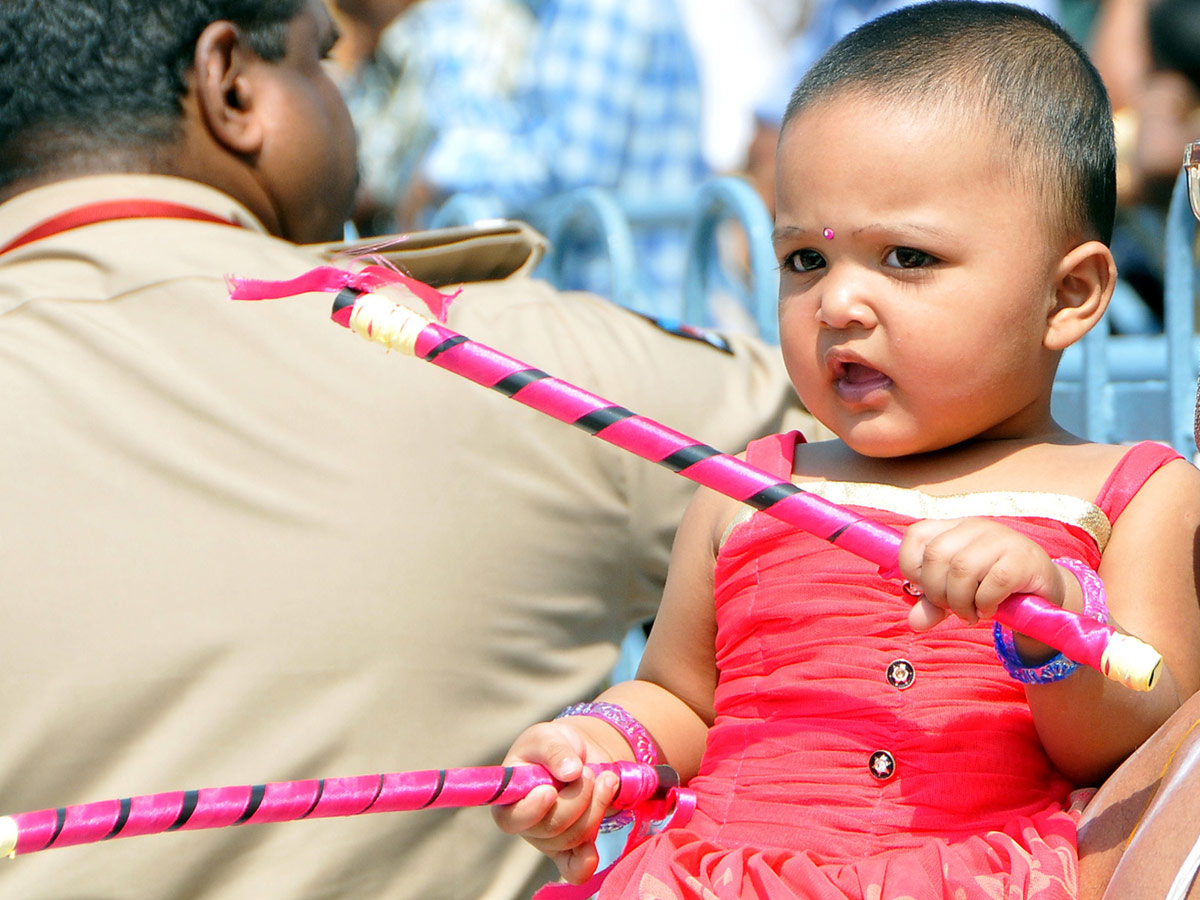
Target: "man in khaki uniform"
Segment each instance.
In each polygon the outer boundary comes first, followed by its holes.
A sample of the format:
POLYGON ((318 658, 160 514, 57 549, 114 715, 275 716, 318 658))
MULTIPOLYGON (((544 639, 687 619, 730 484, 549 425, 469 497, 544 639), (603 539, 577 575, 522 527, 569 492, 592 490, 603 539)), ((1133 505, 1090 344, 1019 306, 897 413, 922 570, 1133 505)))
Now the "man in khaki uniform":
MULTIPOLYGON (((320 0, 143 0, 112 9, 105 0, 12 0, 0 6, 0 237, 0 588, 4 600, 0 630, 0 813, 186 788, 495 763, 521 728, 599 690, 627 627, 654 613, 675 522, 692 488, 681 478, 425 363, 386 353, 329 322, 329 294, 248 305, 227 300, 225 275, 288 279, 326 261, 317 249, 296 245, 335 236, 353 195, 353 141, 344 107, 319 62, 333 35, 320 0)), ((548 876, 533 848, 499 833, 485 809, 391 814, 135 838, 0 861, 0 898, 506 898, 523 896, 548 876)), ((470 281, 451 311, 450 326, 726 450, 800 421, 775 352, 733 337, 726 348, 675 335, 593 296, 560 294, 526 276, 540 249, 536 237, 517 225, 411 237, 398 257, 416 275, 442 284, 470 281)))

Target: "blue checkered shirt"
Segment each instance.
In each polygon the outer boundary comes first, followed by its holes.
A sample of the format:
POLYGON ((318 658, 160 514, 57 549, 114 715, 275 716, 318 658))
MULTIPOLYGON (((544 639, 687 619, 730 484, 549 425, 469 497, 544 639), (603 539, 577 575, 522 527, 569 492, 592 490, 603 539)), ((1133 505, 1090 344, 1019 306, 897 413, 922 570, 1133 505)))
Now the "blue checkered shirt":
POLYGON ((522 0, 425 0, 410 7, 386 27, 374 55, 343 86, 359 138, 359 166, 364 188, 387 212, 374 226, 374 231, 390 231, 394 225, 390 215, 405 195, 432 140, 458 122, 478 118, 480 109, 487 109, 511 95, 536 25, 532 12, 522 0))
MULTIPOLYGON (((699 80, 692 51, 673 0, 540 0, 535 6, 540 25, 512 102, 475 106, 470 120, 441 133, 432 144, 422 167, 424 178, 447 195, 462 192, 495 198, 508 214, 524 213, 542 199, 578 187, 596 185, 614 190, 620 198, 644 205, 648 199, 688 197, 708 174, 701 148, 699 80)), ((682 228, 645 227, 635 231, 643 292, 630 304, 650 313, 678 312, 685 254, 682 228)), ((600 290, 604 287, 587 279, 577 286, 600 290)))

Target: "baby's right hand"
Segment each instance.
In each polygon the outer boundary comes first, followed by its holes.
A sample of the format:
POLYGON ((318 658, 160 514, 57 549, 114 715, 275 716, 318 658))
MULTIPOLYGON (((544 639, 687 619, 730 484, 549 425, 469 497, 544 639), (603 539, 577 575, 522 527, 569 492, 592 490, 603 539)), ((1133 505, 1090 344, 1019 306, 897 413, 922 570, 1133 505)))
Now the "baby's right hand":
POLYGON ((573 885, 585 882, 595 871, 599 861, 595 840, 602 820, 618 791, 621 781, 613 771, 596 776, 585 764, 615 761, 566 719, 532 726, 519 736, 504 760, 504 765, 537 764, 543 766, 564 787, 539 786, 511 805, 492 807, 493 817, 503 832, 519 835, 554 861, 562 877, 573 885))

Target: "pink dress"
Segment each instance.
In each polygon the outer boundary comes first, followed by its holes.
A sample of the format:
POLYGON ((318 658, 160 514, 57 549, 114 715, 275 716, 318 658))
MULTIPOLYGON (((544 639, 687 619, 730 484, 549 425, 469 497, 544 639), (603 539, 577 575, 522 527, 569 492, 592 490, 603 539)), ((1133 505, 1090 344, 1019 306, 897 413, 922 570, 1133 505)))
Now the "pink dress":
MULTIPOLYGON (((1069 809, 1073 785, 1058 773, 1040 746, 1022 686, 1008 677, 994 653, 991 628, 948 620, 926 634, 913 633, 905 622, 910 603, 898 583, 882 580, 873 565, 760 512, 732 528, 718 555, 715 575, 717 683, 715 723, 709 733, 701 770, 690 784, 698 799, 697 811, 686 827, 666 830, 636 849, 611 873, 598 896, 631 900, 844 900, 997 900, 1074 898, 1077 891, 1076 814, 1069 809)), ((835 483, 804 486, 899 528, 921 517, 996 516, 1034 539, 1054 557, 1070 555, 1096 567, 1113 522, 1150 474, 1179 455, 1161 445, 1144 442, 1125 455, 1094 504, 1055 494, 1005 492, 936 497, 888 486, 835 483)), ((798 434, 773 436, 750 446, 749 462, 787 479, 798 434)))

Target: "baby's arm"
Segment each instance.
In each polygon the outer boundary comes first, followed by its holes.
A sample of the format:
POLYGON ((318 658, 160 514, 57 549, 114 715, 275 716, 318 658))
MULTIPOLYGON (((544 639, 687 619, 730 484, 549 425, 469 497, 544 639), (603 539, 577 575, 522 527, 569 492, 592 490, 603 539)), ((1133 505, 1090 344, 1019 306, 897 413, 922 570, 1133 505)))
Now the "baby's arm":
MULTIPOLYGON (((696 495, 682 519, 676 538, 663 599, 636 680, 613 686, 596 699, 619 706, 647 730, 655 742, 659 762, 674 766, 684 783, 697 772, 712 711, 716 677, 714 641, 713 574, 718 518, 731 502, 703 489, 696 495)), ((601 718, 573 716, 533 726, 517 738, 506 758, 506 764, 535 763, 542 765, 565 787, 540 786, 511 806, 492 808, 496 823, 507 833, 518 834, 554 860, 563 878, 579 884, 591 876, 598 865, 595 837, 619 785, 611 772, 595 777, 585 764, 636 759, 622 731, 601 718)))
POLYGON ((1200 685, 1200 594, 1198 590, 1197 552, 1200 548, 1200 471, 1185 461, 1170 462, 1149 479, 1118 518, 1098 569, 1106 587, 1109 624, 1150 644, 1164 656, 1163 672, 1151 693, 1134 692, 1084 667, 1060 684, 1029 688, 1027 692, 1044 745, 1062 771, 1092 773, 1091 783, 1098 783, 1155 731, 1200 685))
MULTIPOLYGON (((1083 666, 1059 682, 1027 686, 1026 692, 1043 745, 1060 770, 1078 784, 1098 784, 1200 687, 1200 598, 1197 591, 1196 553, 1200 542, 1200 471, 1180 460, 1164 467, 1147 482, 1117 521, 1098 570, 1106 588, 1110 624, 1151 644, 1164 655, 1164 667, 1155 689, 1147 694, 1128 689, 1083 666)), ((996 605, 1011 592, 1035 593, 1075 613, 1083 610, 1083 595, 1075 575, 1056 565, 1036 543, 988 519, 952 522, 920 522, 910 528, 901 547, 901 568, 907 578, 921 585, 926 598, 915 607, 909 620, 918 628, 932 627, 948 610, 969 621, 993 615, 996 605)), ((1034 666, 1046 661, 1055 651, 1020 634, 1015 642, 1022 659, 1034 666)))

